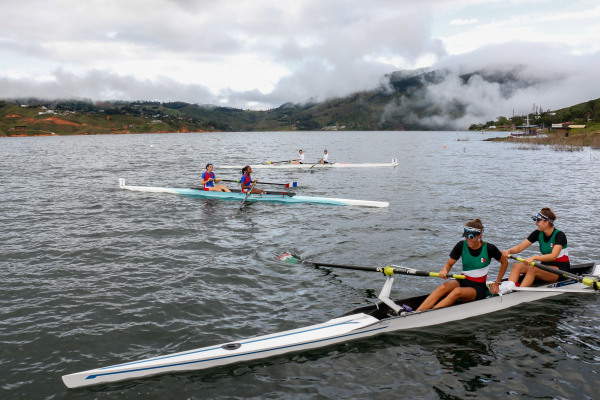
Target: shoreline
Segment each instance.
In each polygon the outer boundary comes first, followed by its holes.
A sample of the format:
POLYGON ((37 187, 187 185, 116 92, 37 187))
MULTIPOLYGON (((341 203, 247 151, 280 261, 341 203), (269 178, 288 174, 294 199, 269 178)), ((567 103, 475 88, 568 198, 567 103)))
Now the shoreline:
POLYGON ((512 136, 497 138, 492 138, 486 139, 486 141, 518 143, 532 145, 546 145, 551 146, 559 150, 574 150, 579 148, 588 147, 595 149, 600 149, 600 130, 594 130, 587 132, 570 132, 567 137, 564 133, 545 133, 535 136, 512 136))

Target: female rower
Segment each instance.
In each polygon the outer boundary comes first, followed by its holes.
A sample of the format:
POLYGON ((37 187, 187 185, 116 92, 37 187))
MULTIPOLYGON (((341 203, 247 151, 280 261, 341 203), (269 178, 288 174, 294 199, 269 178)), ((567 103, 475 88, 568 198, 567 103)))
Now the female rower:
POLYGON ((205 191, 210 191, 231 192, 226 186, 221 184, 215 185, 215 182, 220 182, 222 179, 216 179, 214 173, 212 172, 213 168, 213 164, 209 162, 206 166, 206 171, 202 173, 201 179, 201 183, 203 186, 205 191))
MULTIPOLYGON (((243 175, 240 179, 242 193, 247 193, 247 192, 252 186, 251 193, 254 194, 260 194, 264 193, 264 191, 260 189, 253 187, 252 180, 251 176, 252 170, 250 166, 245 166, 242 170, 243 175)), ((254 182, 257 184, 258 180, 254 182)))
POLYGON ((557 281, 559 276, 529 265, 532 261, 538 261, 550 267, 568 272, 570 269, 570 261, 568 256, 567 239, 565 233, 555 228, 554 223, 556 216, 554 212, 549 208, 542 208, 540 212, 532 218, 535 222, 537 226, 537 230, 535 230, 520 244, 502 252, 507 257, 511 254, 517 254, 529 247, 538 240, 541 255, 533 256, 525 259, 525 263, 514 263, 508 279, 518 285, 520 274, 526 274, 519 286, 526 287, 531 286, 536 278, 548 282, 553 282, 557 281))
POLYGON ((299 150, 299 153, 297 158, 295 161, 291 161, 291 164, 303 164, 305 156, 304 155, 303 150, 299 150))
POLYGON ((452 305, 458 300, 468 302, 485 298, 487 294, 486 280, 489 269, 491 258, 498 260, 501 265, 497 278, 490 289, 491 293, 497 293, 499 285, 508 266, 508 262, 506 258, 495 245, 482 241, 483 226, 479 218, 465 224, 463 236, 467 239, 459 241, 454 247, 447 262, 439 273, 441 278, 446 279, 453 265, 462 257, 462 270, 467 279, 453 280, 444 283, 428 296, 416 311, 421 311, 433 308, 437 309, 452 305))

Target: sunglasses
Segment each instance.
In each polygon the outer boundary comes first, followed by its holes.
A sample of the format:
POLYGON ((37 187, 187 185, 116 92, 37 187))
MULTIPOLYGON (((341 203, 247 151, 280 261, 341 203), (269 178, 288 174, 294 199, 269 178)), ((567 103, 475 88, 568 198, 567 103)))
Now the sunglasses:
POLYGON ((535 216, 531 217, 534 222, 543 221, 547 221, 551 220, 547 217, 539 213, 535 216))
POLYGON ((473 239, 480 235, 481 234, 481 230, 476 228, 464 228, 463 237, 465 237, 468 239, 473 239))

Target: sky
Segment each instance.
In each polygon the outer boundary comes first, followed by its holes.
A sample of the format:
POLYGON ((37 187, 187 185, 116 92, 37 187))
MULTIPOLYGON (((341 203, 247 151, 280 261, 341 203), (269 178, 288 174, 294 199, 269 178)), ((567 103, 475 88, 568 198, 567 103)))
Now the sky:
POLYGON ((535 104, 546 109, 560 108, 600 97, 599 65, 600 53, 600 2, 594 0, 200 0, 2 0, 2 23, 0 27, 0 98, 25 98, 64 99, 181 101, 200 104, 212 104, 247 109, 270 109, 287 102, 320 101, 378 87, 386 82, 385 75, 398 70, 447 68, 455 74, 430 92, 441 100, 455 96, 471 99, 473 107, 466 119, 508 116, 516 108, 516 113, 524 114, 535 104), (520 74, 533 80, 533 86, 516 91, 507 98, 498 88, 478 81, 461 86, 455 77, 460 73, 483 68, 511 69, 520 64, 520 74))

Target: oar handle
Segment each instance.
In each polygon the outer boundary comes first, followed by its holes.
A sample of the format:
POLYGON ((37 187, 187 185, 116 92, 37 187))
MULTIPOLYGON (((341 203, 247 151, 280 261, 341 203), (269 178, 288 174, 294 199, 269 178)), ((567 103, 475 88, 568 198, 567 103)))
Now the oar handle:
POLYGON ((573 279, 590 287, 596 290, 600 290, 600 286, 597 279, 586 278, 564 271, 547 266, 538 262, 533 261, 528 263, 524 259, 511 254, 509 258, 515 259, 517 261, 533 266, 537 268, 556 275, 569 279, 573 279))
MULTIPOLYGON (((393 265, 384 268, 383 273, 389 275, 394 273, 399 274, 419 276, 428 277, 440 277, 440 274, 435 272, 431 272, 416 270, 411 268, 393 265), (390 271, 391 268, 394 271, 390 271)), ((466 275, 460 275, 455 274, 451 275, 447 275, 446 279, 450 278, 457 279, 466 279, 466 275)))
MULTIPOLYGON (((453 275, 455 274, 447 276, 447 278, 452 277, 450 278, 457 279, 466 279, 466 276, 464 275, 453 275)), ((432 273, 428 273, 428 276, 435 277, 440 277, 439 273, 435 273, 431 272, 432 273)))

